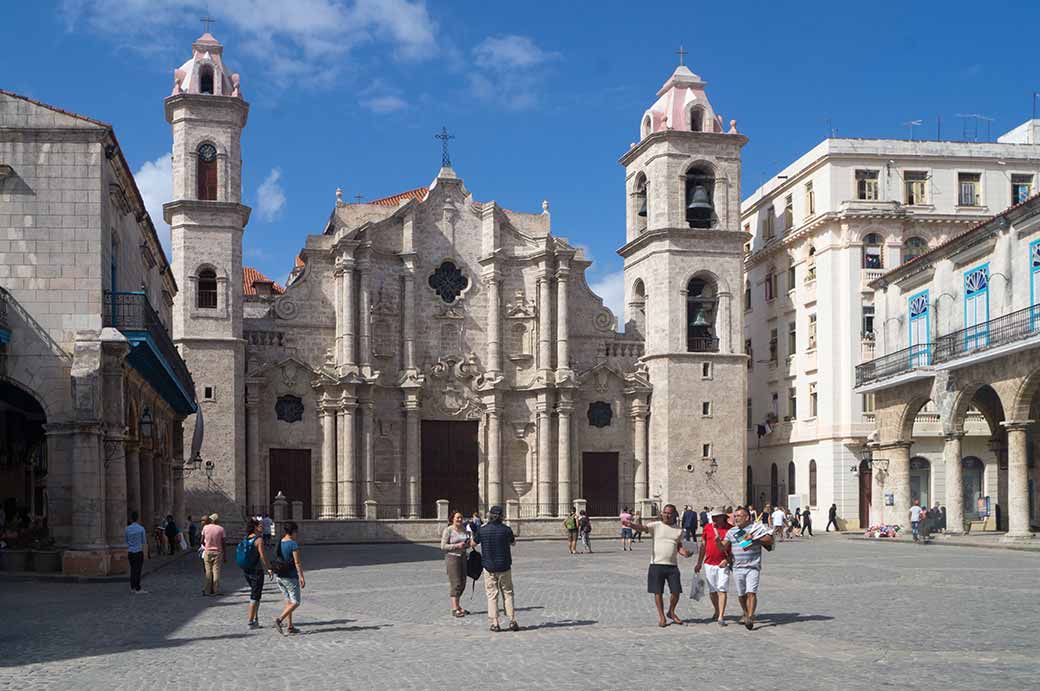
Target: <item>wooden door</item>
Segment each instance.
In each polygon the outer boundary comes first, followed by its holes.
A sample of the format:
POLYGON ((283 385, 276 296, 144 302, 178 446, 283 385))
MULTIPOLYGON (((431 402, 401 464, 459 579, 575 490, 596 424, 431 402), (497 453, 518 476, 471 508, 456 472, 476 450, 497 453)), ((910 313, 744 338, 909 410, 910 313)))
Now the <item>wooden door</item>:
POLYGON ((619 514, 618 475, 619 454, 615 452, 583 452, 582 457, 582 496, 587 502, 587 510, 590 516, 613 516, 619 514))
POLYGON ((311 519, 311 453, 309 449, 269 449, 269 460, 270 499, 272 504, 277 493, 281 491, 289 502, 303 501, 304 518, 311 519))
POLYGON ((860 465, 859 474, 859 520, 861 528, 868 528, 870 524, 870 513, 872 498, 872 471, 867 461, 862 461, 860 465))
POLYGON ((443 421, 423 420, 421 427, 421 457, 422 471, 421 494, 421 515, 425 518, 437 518, 437 499, 449 500, 449 509, 461 511, 466 516, 479 509, 478 475, 479 457, 477 421, 443 421))

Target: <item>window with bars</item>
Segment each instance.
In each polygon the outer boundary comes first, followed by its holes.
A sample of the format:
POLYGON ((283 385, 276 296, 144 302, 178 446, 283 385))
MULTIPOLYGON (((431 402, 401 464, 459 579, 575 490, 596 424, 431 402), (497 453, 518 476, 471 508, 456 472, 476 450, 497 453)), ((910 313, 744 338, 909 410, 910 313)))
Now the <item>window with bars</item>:
POLYGON ((855 170, 857 197, 858 200, 862 200, 871 201, 879 199, 879 170, 855 170))
POLYGON ((958 173, 958 205, 963 206, 981 206, 981 173, 958 173))
POLYGON ((217 281, 214 269, 204 269, 198 273, 197 290, 197 307, 203 309, 217 309, 217 281))
POLYGON ((1011 205, 1022 203, 1032 195, 1033 191, 1033 176, 1026 174, 1012 174, 1011 179, 1011 205))
POLYGON ((927 203, 926 186, 927 188, 928 173, 925 171, 906 171, 904 174, 904 203, 907 205, 921 205, 927 203))

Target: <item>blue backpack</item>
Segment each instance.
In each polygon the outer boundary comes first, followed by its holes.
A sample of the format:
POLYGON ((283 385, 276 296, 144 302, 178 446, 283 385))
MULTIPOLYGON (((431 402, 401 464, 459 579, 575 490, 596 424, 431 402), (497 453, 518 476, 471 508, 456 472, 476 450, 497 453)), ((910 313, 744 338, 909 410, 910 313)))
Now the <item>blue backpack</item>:
POLYGON ((261 538, 250 538, 247 536, 241 540, 236 549, 236 562, 239 567, 245 571, 254 571, 259 560, 259 547, 255 547, 255 542, 261 538))

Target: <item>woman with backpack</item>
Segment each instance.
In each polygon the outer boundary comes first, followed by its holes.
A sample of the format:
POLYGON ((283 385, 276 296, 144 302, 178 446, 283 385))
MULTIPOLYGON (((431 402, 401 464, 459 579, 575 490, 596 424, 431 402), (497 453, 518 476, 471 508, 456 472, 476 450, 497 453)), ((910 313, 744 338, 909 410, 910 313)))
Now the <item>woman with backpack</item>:
POLYGON ((568 535, 568 548, 571 555, 577 554, 578 529, 577 522, 577 517, 574 509, 572 508, 569 514, 563 522, 563 526, 568 535))
POLYGON ((589 540, 589 536, 592 530, 591 522, 585 510, 582 510, 579 515, 578 524, 579 536, 582 544, 588 553, 592 553, 591 546, 589 540))
POLYGON ((449 582, 449 592, 451 604, 452 616, 460 618, 470 613, 462 607, 459 600, 464 591, 466 583, 467 550, 470 544, 470 537, 465 528, 463 514, 457 511, 452 514, 452 522, 442 530, 441 543, 441 548, 445 555, 446 568, 449 582))
POLYGON ((258 615, 258 610, 265 581, 265 572, 271 575, 271 569, 263 549, 263 536, 260 524, 254 517, 247 520, 247 535, 239 544, 236 550, 236 562, 242 570, 246 581, 250 589, 250 595, 247 626, 251 629, 259 628, 258 615))
POLYGON ((302 601, 302 590, 305 586, 305 580, 299 556, 299 546, 297 540, 298 523, 289 520, 284 527, 284 535, 276 545, 275 557, 271 564, 278 586, 286 598, 286 604, 281 615, 273 620, 274 625, 283 636, 299 633, 293 624, 292 615, 302 601))

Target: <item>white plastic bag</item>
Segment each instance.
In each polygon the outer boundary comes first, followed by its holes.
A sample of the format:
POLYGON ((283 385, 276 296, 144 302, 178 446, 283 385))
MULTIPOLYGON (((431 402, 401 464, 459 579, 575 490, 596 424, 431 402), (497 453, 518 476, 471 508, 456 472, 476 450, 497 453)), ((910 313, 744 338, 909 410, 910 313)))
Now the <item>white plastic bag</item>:
POLYGON ((696 601, 698 601, 703 598, 707 590, 705 580, 698 574, 694 574, 693 580, 691 586, 690 598, 696 601))
POLYGON ((188 551, 188 545, 183 533, 178 533, 179 543, 179 547, 181 551, 188 551))

